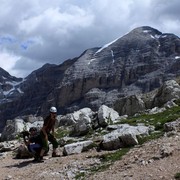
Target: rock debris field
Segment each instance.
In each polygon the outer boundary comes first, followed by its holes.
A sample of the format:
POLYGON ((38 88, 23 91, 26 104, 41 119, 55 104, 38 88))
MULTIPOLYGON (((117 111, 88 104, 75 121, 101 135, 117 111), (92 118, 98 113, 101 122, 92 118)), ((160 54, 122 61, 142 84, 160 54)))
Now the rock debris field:
POLYGON ((132 148, 127 154, 122 157, 122 159, 115 162, 106 169, 105 170, 93 173, 89 170, 93 168, 93 167, 102 165, 102 163, 98 157, 104 154, 112 152, 105 151, 97 152, 95 148, 89 151, 79 154, 67 156, 62 156, 62 150, 60 147, 58 150, 62 157, 51 158, 51 153, 43 158, 45 159, 43 163, 33 163, 32 160, 34 159, 13 159, 14 155, 13 152, 6 152, 0 154, 0 179, 4 180, 61 180, 86 179, 91 180, 135 180, 171 180, 175 179, 175 175, 180 172, 180 132, 171 133, 171 135, 166 135, 158 139, 147 142, 142 145, 138 145, 132 148), (83 173, 83 176, 77 176, 81 173, 83 173))

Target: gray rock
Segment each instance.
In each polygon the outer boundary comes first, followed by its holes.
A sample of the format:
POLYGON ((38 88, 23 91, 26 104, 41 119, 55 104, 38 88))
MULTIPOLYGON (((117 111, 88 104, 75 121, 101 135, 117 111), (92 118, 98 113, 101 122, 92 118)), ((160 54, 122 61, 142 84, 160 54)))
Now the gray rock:
POLYGON ((122 115, 134 115, 136 113, 141 112, 145 110, 145 105, 140 95, 131 95, 133 96, 124 97, 126 98, 121 98, 117 100, 114 106, 114 109, 122 115))
POLYGON ((179 117, 176 121, 170 122, 164 124, 164 129, 166 132, 173 131, 180 131, 180 119, 179 117))
POLYGON ((137 136, 145 136, 149 135, 150 128, 145 126, 131 126, 127 124, 124 124, 116 126, 117 129, 103 136, 103 140, 100 145, 102 149, 109 150, 113 150, 118 149, 122 147, 124 147, 136 145, 138 144, 137 136))
POLYGON ((71 130, 71 135, 76 136, 82 136, 87 134, 91 128, 90 124, 88 123, 86 123, 86 116, 85 119, 83 119, 77 122, 73 127, 72 132, 71 130))
POLYGON ((34 157, 33 156, 32 153, 29 152, 26 146, 22 144, 22 145, 19 146, 15 152, 15 155, 17 159, 30 158, 34 157))
POLYGON ((69 126, 74 125, 79 121, 85 121, 87 125, 88 124, 91 123, 91 119, 94 113, 90 108, 85 108, 81 109, 72 113, 69 113, 63 116, 60 116, 59 119, 59 126, 69 126))
POLYGON ((0 152, 4 152, 11 151, 15 148, 15 144, 11 142, 4 142, 0 143, 0 152))
POLYGON ((170 81, 166 81, 159 89, 155 97, 154 98, 153 106, 155 106, 159 107, 163 105, 169 101, 171 101, 173 99, 179 99, 180 97, 180 85, 174 80, 168 80, 170 81))
POLYGON ((160 149, 160 152, 161 158, 167 157, 171 155, 172 155, 172 154, 174 150, 173 146, 172 148, 170 144, 165 144, 167 145, 163 145, 160 149))
POLYGON ((65 155, 78 154, 82 152, 86 149, 87 149, 87 147, 91 145, 92 143, 93 145, 93 141, 84 141, 80 142, 74 143, 66 145, 65 144, 63 151, 63 155, 65 155))
POLYGON ((115 122, 120 119, 118 112, 117 112, 111 108, 108 107, 104 105, 103 105, 99 108, 98 113, 98 119, 99 125, 103 127, 107 126, 107 125, 115 122))

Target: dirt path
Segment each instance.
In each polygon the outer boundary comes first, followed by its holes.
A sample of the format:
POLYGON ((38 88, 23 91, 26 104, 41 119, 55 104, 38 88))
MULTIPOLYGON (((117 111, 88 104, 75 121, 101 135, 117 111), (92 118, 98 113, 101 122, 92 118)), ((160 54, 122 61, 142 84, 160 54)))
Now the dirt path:
MULTIPOLYGON (((180 133, 176 133, 175 135, 169 137, 165 137, 146 143, 141 146, 137 146, 130 150, 121 160, 117 161, 112 165, 105 171, 96 173, 89 176, 87 172, 84 179, 93 180, 135 180, 169 180, 174 179, 174 175, 177 173, 180 173, 180 133)), ((44 163, 31 163, 32 159, 13 159, 13 154, 10 152, 0 156, 0 179, 3 180, 55 180, 57 179, 60 180, 69 180, 74 179, 75 174, 80 172, 84 172, 88 169, 101 164, 100 160, 94 157, 97 155, 103 154, 109 152, 96 152, 96 150, 91 150, 91 151, 84 153, 76 155, 66 156, 62 156, 59 158, 52 158, 46 155, 44 163)), ((62 152, 62 149, 59 149, 59 152, 62 152)))

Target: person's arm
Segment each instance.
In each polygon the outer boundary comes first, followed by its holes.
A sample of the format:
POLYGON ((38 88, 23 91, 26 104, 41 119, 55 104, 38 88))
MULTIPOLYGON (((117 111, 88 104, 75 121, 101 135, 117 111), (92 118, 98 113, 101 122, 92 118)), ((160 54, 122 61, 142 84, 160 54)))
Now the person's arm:
POLYGON ((27 146, 33 142, 33 138, 31 137, 32 138, 27 138, 29 139, 25 141, 25 145, 27 146))
POLYGON ((46 130, 48 126, 49 120, 49 118, 47 116, 44 121, 44 123, 42 129, 41 129, 44 135, 46 140, 48 140, 48 136, 46 130))
POLYGON ((30 141, 26 141, 24 142, 27 147, 30 143, 30 141))
POLYGON ((55 136, 55 132, 54 129, 55 129, 53 125, 52 130, 52 135, 55 136))
POLYGON ((51 128, 52 134, 54 137, 55 135, 55 125, 56 119, 54 115, 53 120, 54 122, 53 123, 52 130, 51 128))

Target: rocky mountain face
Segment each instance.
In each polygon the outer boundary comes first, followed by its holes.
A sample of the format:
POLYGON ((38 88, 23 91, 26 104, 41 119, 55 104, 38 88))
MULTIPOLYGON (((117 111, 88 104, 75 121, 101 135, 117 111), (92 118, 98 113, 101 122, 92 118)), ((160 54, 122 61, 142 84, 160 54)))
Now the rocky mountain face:
POLYGON ((1 83, 0 109, 0 130, 4 127, 6 119, 12 119, 10 118, 16 117, 20 115, 30 114, 34 114, 34 115, 38 114, 40 108, 43 102, 46 101, 46 98, 49 94, 56 86, 57 80, 63 79, 63 74, 66 69, 70 65, 74 62, 74 60, 70 60, 65 62, 61 65, 60 66, 47 64, 45 65, 41 68, 33 72, 28 76, 24 79, 19 79, 11 76, 5 71, 3 70, 1 71, 8 75, 4 76, 2 73, 2 79, 3 83, 1 83), (9 87, 9 90, 8 88, 4 87, 9 87))
POLYGON ((13 76, 12 76, 7 72, 1 68, 0 69, 0 86, 1 84, 0 89, 0 103, 4 103, 10 101, 21 94, 22 93, 21 90, 20 90, 18 85, 21 83, 22 83, 23 79, 21 78, 17 78, 13 76))
POLYGON ((13 76, 12 76, 7 72, 4 69, 0 68, 0 104, 2 108, 0 112, 0 113, 2 112, 0 124, 0 130, 4 125, 4 121, 3 121, 6 116, 5 117, 4 111, 5 109, 4 105, 9 104, 21 96, 23 93, 20 88, 20 84, 24 81, 23 80, 22 78, 17 78, 13 76))
MULTIPOLYGON (((96 110, 103 104, 113 108, 118 100, 127 96, 149 92, 159 87, 167 80, 174 79, 180 75, 180 38, 173 34, 164 34, 150 27, 139 27, 122 37, 117 39, 101 48, 94 48, 86 50, 80 57, 70 60, 65 61, 63 64, 55 65, 46 64, 41 68, 33 72, 23 80, 18 78, 18 82, 23 81, 15 87, 17 95, 9 99, 8 100, 6 95, 1 98, 0 110, 1 128, 3 126, 6 119, 13 118, 22 115, 30 114, 39 115, 45 115, 51 105, 58 107, 58 113, 63 114, 77 110, 86 107, 96 110)), ((5 76, 3 75, 1 79, 3 82, 5 76)), ((148 106, 154 106, 153 103, 148 106)))

